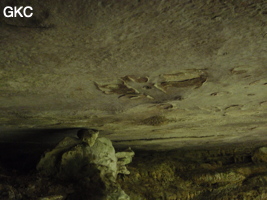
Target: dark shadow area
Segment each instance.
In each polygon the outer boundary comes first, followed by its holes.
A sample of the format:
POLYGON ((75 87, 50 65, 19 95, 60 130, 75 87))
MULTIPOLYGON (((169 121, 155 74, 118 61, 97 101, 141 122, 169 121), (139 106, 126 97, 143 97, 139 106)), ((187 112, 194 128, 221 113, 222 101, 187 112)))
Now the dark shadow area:
POLYGON ((1 166, 10 171, 14 170, 22 172, 27 172, 34 169, 40 158, 45 151, 52 148, 60 141, 65 137, 70 136, 76 136, 77 130, 79 130, 74 128, 72 129, 21 129, 17 130, 13 129, 5 129, 0 131, 0 162, 1 166))

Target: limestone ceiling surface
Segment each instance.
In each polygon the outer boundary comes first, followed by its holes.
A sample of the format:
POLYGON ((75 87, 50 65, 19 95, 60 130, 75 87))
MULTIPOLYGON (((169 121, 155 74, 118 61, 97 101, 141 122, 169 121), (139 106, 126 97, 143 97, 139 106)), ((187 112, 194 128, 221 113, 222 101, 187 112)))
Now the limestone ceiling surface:
POLYGON ((32 1, 13 1, 1 0, 1 10, 7 5, 32 5, 34 12, 33 18, 5 18, 1 15, 0 37, 0 124, 2 129, 37 128, 74 128, 83 127, 100 129, 100 134, 109 138, 119 146, 132 146, 136 148, 148 148, 164 149, 195 145, 212 145, 267 141, 267 25, 267 1, 228 0, 224 1, 214 0, 149 1, 85 0, 66 1, 62 0, 32 1))

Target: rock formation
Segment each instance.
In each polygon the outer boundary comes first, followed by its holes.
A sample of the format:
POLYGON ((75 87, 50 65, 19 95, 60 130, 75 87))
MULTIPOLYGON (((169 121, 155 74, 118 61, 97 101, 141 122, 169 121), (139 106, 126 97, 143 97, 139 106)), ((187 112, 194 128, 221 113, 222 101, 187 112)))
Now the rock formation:
POLYGON ((129 198, 124 192, 116 181, 118 173, 126 174, 130 174, 125 165, 131 163, 134 152, 129 149, 124 152, 119 152, 115 153, 115 150, 110 140, 106 138, 98 138, 99 131, 95 130, 80 129, 77 134, 78 138, 70 137, 64 138, 53 150, 46 152, 44 156, 37 165, 37 170, 43 175, 56 177, 62 180, 76 181, 84 187, 91 190, 94 189, 94 193, 98 192, 99 197, 93 197, 96 198, 102 198, 101 195, 108 200, 128 200, 129 198))
POLYGON ((267 0, 0 0, 0 199, 7 200, 82 200, 107 198, 114 199, 129 197, 133 200, 240 200, 257 200, 266 199, 267 89, 267 0), (34 14, 30 17, 6 17, 2 14, 6 6, 17 8, 30 6, 34 10, 27 10, 34 14), (45 153, 40 161, 41 156, 48 149, 52 149, 45 153), (79 131, 77 137, 73 137, 79 131))

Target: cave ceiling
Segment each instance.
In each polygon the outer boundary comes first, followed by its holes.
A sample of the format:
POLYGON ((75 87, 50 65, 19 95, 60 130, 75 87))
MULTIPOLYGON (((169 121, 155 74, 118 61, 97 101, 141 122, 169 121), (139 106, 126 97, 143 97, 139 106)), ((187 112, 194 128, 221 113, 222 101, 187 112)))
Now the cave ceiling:
POLYGON ((0 124, 2 133, 8 134, 8 130, 77 128, 82 127, 98 129, 101 135, 109 138, 118 146, 130 146, 141 149, 169 149, 194 146, 261 143, 267 141, 267 4, 265 0, 251 1, 212 0, 150 1, 83 0, 65 1, 61 0, 33 1, 13 1, 1 0, 1 11, 7 5, 32 6, 34 15, 30 18, 6 18, 1 14, 0 25, 0 124))

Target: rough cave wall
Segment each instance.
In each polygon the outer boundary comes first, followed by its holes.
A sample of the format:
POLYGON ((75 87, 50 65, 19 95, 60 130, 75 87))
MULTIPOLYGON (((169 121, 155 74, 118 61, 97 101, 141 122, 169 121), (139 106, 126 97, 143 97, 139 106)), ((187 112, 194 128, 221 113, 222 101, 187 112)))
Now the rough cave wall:
POLYGON ((4 0, 0 2, 1 8, 7 5, 32 5, 35 15, 31 18, 5 18, 1 15, 0 82, 1 127, 10 128, 39 128, 90 127, 102 130, 102 134, 123 145, 129 144, 139 147, 155 148, 155 145, 162 144, 163 149, 184 146, 211 143, 243 142, 249 140, 266 140, 266 96, 267 92, 266 57, 266 19, 266 1, 221 1, 217 0, 197 1, 91 1, 78 0, 74 1, 53 0, 43 1, 14 1, 4 0))

